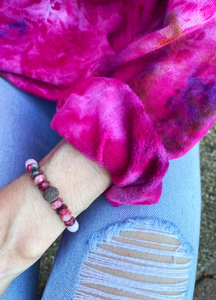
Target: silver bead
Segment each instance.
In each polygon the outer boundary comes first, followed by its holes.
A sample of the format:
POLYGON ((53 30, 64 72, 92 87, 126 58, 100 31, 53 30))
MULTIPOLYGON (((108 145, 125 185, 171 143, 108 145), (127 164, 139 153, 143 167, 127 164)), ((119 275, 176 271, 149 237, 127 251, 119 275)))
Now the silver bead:
POLYGON ((53 202, 59 198, 59 192, 57 188, 51 186, 49 187, 48 188, 44 190, 43 194, 43 198, 47 201, 49 202, 53 202))

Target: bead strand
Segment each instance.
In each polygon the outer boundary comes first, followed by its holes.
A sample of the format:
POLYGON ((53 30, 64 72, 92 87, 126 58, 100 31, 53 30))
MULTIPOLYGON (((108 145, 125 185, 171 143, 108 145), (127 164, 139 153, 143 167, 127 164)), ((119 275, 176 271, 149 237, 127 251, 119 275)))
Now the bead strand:
POLYGON ((65 225, 70 232, 75 232, 79 229, 79 225, 77 221, 72 215, 72 213, 68 208, 63 202, 63 199, 59 197, 59 192, 57 188, 51 186, 49 181, 47 181, 44 175, 40 169, 38 164, 36 160, 32 159, 28 159, 25 163, 26 170, 27 172, 33 180, 35 185, 43 192, 43 198, 47 201, 51 203, 53 209, 55 209, 57 214, 58 214, 65 225))

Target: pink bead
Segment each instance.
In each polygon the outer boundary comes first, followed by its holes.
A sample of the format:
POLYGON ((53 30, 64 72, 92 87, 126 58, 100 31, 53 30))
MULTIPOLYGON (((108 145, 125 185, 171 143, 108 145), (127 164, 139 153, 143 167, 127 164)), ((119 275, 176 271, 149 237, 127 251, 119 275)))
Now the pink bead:
POLYGON ((39 182, 38 188, 42 191, 43 191, 50 186, 50 182, 46 180, 44 182, 43 180, 40 184, 39 182))
POLYGON ((65 214, 68 210, 68 209, 67 205, 63 204, 60 208, 57 209, 58 214, 61 216, 65 214))
POLYGON ((37 166, 38 164, 38 162, 34 159, 28 159, 25 163, 25 167, 26 169, 28 165, 32 163, 36 164, 37 166))
POLYGON ((43 175, 39 175, 34 178, 34 183, 35 185, 39 185, 41 182, 46 180, 45 176, 43 175))
POLYGON ((75 223, 76 219, 72 216, 73 217, 69 220, 64 222, 64 223, 67 227, 70 226, 71 226, 75 223))
POLYGON ((69 209, 64 215, 60 215, 60 217, 63 222, 68 221, 71 219, 72 215, 71 211, 69 209))
POLYGON ((74 233, 75 232, 79 229, 79 224, 76 219, 75 222, 72 226, 67 226, 67 230, 74 233))
POLYGON ((30 174, 31 171, 36 170, 40 167, 38 165, 34 163, 31 163, 27 165, 26 171, 30 174))
POLYGON ((52 201, 52 205, 53 209, 56 209, 62 206, 63 202, 64 201, 60 198, 59 198, 53 202, 52 201))

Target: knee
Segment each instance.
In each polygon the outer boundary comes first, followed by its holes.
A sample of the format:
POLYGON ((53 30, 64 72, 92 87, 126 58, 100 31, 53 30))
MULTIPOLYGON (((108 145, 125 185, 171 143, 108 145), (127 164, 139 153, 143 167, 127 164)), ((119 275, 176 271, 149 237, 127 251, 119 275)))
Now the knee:
POLYGON ((116 224, 114 227, 113 233, 111 227, 107 229, 108 233, 104 231, 104 235, 94 237, 88 242, 94 244, 94 249, 90 250, 87 257, 81 269, 79 285, 75 299, 98 299, 97 296, 101 299, 135 299, 154 299, 165 300, 177 299, 175 300, 185 299, 189 275, 192 249, 190 245, 184 241, 174 232, 154 225, 150 225, 146 222, 139 221, 134 223, 134 226, 124 226, 116 224), (115 226, 119 229, 115 233, 115 226))

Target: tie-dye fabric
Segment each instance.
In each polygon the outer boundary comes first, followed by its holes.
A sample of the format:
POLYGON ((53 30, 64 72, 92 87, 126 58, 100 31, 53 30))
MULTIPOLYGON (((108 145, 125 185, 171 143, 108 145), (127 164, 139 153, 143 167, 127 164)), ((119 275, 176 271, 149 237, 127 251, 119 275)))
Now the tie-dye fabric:
POLYGON ((3 78, 19 88, 44 99, 57 102, 57 111, 52 120, 51 127, 82 153, 110 171, 113 184, 104 192, 108 200, 114 207, 123 204, 153 204, 159 201, 162 191, 162 181, 169 167, 169 160, 183 156, 203 137, 212 126, 216 118, 216 0, 133 0, 83 0, 75 1, 61 0, 55 1, 41 0, 2 0, 0 4, 0 73, 3 78))

